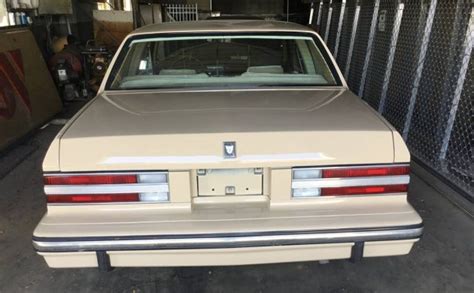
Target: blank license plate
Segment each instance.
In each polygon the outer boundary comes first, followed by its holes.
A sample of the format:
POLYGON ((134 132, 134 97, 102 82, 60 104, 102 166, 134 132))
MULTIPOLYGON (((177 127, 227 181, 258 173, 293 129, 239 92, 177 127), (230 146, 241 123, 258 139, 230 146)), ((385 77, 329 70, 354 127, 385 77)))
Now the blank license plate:
POLYGON ((201 174, 198 173, 198 196, 224 196, 239 195, 261 195, 263 191, 263 175, 260 169, 248 168, 250 169, 209 169, 205 170, 205 175, 201 170, 201 174))

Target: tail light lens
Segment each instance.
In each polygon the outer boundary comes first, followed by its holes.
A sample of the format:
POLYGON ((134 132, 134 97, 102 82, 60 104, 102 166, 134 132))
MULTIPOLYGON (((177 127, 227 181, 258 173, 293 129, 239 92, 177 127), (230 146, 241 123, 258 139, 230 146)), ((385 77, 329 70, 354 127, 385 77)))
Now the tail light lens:
POLYGON ((292 184, 292 197, 340 196, 355 195, 359 195, 380 194, 406 192, 408 187, 409 179, 409 165, 390 165, 388 166, 365 166, 334 168, 297 168, 293 169, 292 184))
POLYGON ((347 187, 331 188, 322 188, 322 196, 337 195, 344 195, 367 194, 373 194, 388 193, 407 192, 407 184, 400 184, 398 185, 374 186, 347 187))
POLYGON ((135 202, 139 201, 139 195, 135 193, 130 194, 107 194, 85 195, 47 195, 48 203, 93 203, 116 202, 135 202))
POLYGON ((409 166, 398 166, 394 167, 380 167, 350 168, 344 168, 326 169, 322 171, 322 178, 335 178, 358 177, 385 176, 407 175, 409 172, 409 166))
POLYGON ((148 173, 112 174, 49 174, 44 176, 45 190, 48 203, 101 203, 124 202, 165 202, 169 200, 169 195, 168 176, 166 172, 150 172, 148 173))
POLYGON ((44 185, 81 185, 104 184, 126 184, 137 183, 137 175, 66 175, 62 176, 44 176, 44 185))

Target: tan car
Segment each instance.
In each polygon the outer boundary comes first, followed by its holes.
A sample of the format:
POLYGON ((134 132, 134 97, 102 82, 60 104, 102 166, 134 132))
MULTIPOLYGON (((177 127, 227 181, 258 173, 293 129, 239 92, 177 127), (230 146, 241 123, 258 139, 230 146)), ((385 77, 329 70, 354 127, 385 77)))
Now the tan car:
POLYGON ((34 232, 33 245, 50 267, 99 267, 102 271, 113 267, 234 265, 344 259, 408 254, 422 233, 422 220, 407 201, 410 155, 402 139, 393 127, 350 91, 330 52, 315 32, 303 26, 283 22, 217 20, 213 21, 159 24, 138 29, 125 39, 111 65, 97 96, 68 123, 51 144, 43 165, 48 210, 34 232))

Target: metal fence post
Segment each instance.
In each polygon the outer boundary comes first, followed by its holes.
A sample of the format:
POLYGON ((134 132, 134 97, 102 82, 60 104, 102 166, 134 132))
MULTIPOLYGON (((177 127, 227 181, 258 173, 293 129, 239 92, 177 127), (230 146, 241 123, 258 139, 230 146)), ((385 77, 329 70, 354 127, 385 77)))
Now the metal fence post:
POLYGON ((385 73, 382 90, 380 100, 379 107, 378 109, 379 113, 383 113, 386 99, 387 95, 388 87, 391 75, 392 67, 394 59, 400 27, 403 14, 404 7, 404 3, 399 3, 395 17, 394 24, 392 31, 392 35, 390 44, 390 48, 385 73))
POLYGON ((437 0, 431 0, 430 6, 423 34, 421 47, 418 59, 416 72, 413 84, 407 113, 406 117, 402 137, 407 140, 413 114, 416 102, 417 95, 423 71, 424 63, 425 59, 431 32, 433 22, 437 4, 437 0))
POLYGON ((320 25, 322 12, 323 1, 320 1, 319 4, 318 12, 317 17, 317 23, 315 23, 319 26, 320 25))
POLYGON ((311 25, 313 21, 314 13, 314 2, 311 2, 310 14, 308 24, 311 25))
POLYGON ((342 28, 345 11, 346 0, 342 0, 339 18, 337 32, 335 43, 334 56, 334 58, 337 58, 339 46, 340 39, 342 28))
POLYGON ((349 46, 347 58, 345 67, 344 76, 347 80, 349 72, 352 56, 354 45, 356 35, 358 26, 358 22, 360 13, 360 5, 357 5, 356 8, 354 16, 354 20, 353 20, 351 37, 349 46))
POLYGON ((332 7, 332 0, 330 0, 329 4, 328 15, 326 23, 325 33, 324 38, 325 43, 327 44, 327 42, 329 34, 331 22, 333 8, 332 7))
POLYGON ((372 53, 372 49, 374 38, 377 21, 379 8, 380 4, 380 0, 376 0, 374 7, 369 36, 367 47, 367 52, 365 57, 363 69, 358 94, 361 98, 363 95, 363 93, 365 85, 369 63, 372 53))
POLYGON ((455 121, 460 99, 463 89, 466 76, 469 66, 474 40, 474 8, 471 8, 471 12, 467 28, 463 45, 464 48, 462 62, 459 73, 455 90, 454 95, 450 109, 449 116, 444 134, 441 148, 439 158, 441 160, 445 160, 453 127, 455 121))

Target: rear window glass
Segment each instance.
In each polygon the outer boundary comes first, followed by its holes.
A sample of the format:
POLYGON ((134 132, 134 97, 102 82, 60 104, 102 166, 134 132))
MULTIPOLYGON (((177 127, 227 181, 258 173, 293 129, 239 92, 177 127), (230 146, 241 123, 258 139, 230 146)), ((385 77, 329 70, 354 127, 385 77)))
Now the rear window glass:
POLYGON ((287 86, 338 85, 325 59, 311 37, 304 36, 260 35, 224 35, 222 36, 200 36, 153 38, 134 39, 125 46, 110 77, 109 90, 197 87, 268 86, 287 86))

